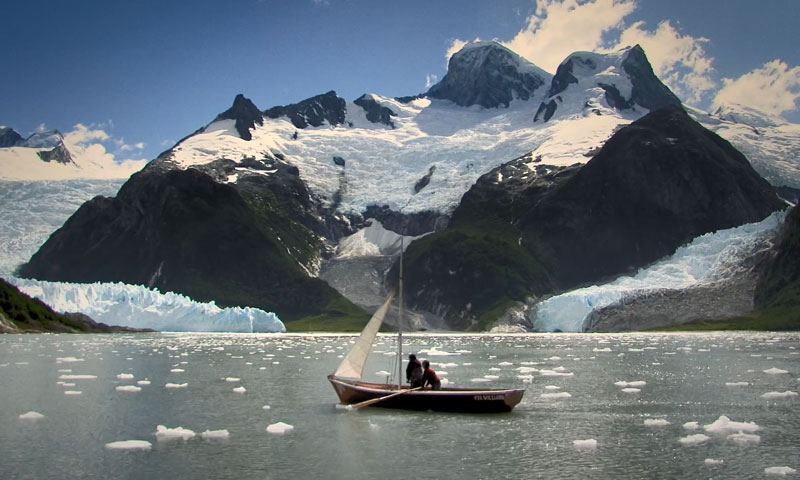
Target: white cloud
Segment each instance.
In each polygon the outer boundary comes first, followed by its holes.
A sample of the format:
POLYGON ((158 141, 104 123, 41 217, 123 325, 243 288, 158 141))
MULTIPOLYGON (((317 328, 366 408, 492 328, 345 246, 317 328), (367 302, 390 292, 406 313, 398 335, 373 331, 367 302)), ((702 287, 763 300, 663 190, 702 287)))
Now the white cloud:
POLYGON ((69 145, 85 145, 100 141, 101 142, 109 140, 110 136, 103 130, 89 127, 79 123, 74 126, 73 130, 64 135, 65 142, 69 145))
POLYGON ((426 82, 425 89, 429 88, 435 84, 436 84, 438 80, 438 76, 434 74, 430 74, 426 75, 426 82))
POLYGON ((772 115, 781 115, 786 112, 797 110, 800 96, 800 66, 791 68, 781 60, 777 59, 767 63, 763 67, 747 73, 736 79, 723 78, 723 88, 718 92, 713 101, 712 110, 724 104, 735 103, 750 107, 772 115))
POLYGON ((124 141, 120 141, 116 143, 118 143, 120 151, 127 151, 140 150, 144 149, 145 145, 143 142, 140 142, 132 145, 128 144, 127 145, 124 141))
MULTIPOLYGON (((447 63, 452 56, 452 55, 456 53, 464 47, 468 42, 458 39, 454 39, 451 43, 447 50, 445 54, 445 59, 447 63)), ((473 41, 479 41, 479 38, 477 38, 473 41)))
POLYGON ((623 19, 635 10, 634 0, 539 0, 534 14, 528 18, 528 25, 511 40, 503 44, 549 72, 554 73, 560 63, 570 54, 576 51, 598 51, 604 49, 604 37, 610 32, 619 29, 623 23, 623 19))

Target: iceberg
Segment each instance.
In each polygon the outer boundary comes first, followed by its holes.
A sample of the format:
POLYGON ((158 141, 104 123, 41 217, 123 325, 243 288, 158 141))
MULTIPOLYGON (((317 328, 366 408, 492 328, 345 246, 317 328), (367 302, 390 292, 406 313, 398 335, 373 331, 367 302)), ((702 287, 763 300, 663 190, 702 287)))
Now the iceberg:
POLYGON ((678 290, 704 285, 710 285, 733 276, 738 270, 743 260, 766 247, 779 229, 785 216, 785 212, 775 212, 760 222, 748 224, 703 235, 677 250, 673 255, 639 271, 636 275, 621 277, 610 283, 577 289, 544 300, 532 309, 529 317, 536 331, 583 332, 586 318, 595 310, 615 304, 627 299, 669 290, 678 290))

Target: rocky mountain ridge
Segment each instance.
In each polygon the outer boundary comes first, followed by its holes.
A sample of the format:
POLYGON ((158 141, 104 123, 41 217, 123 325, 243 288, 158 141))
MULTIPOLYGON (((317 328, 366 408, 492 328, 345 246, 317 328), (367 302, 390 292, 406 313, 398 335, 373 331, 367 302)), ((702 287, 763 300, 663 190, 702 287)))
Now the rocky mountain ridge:
MULTIPOLYGON (((293 104, 261 111, 242 94, 207 126, 184 139, 130 179, 114 199, 99 198, 85 204, 20 271, 24 276, 75 281, 123 281, 155 286, 226 305, 249 305, 275 311, 287 322, 328 315, 358 317, 364 314, 317 278, 340 238, 357 232, 371 216, 401 234, 416 236, 439 230, 409 247, 408 298, 413 307, 444 319, 451 329, 486 328, 515 301, 626 273, 671 252, 679 244, 708 231, 762 218, 782 205, 769 187, 728 143, 703 129, 687 116, 676 97, 657 79, 639 46, 608 55, 575 53, 552 78, 497 43, 473 44, 452 58, 450 74, 426 93, 398 100, 370 94, 348 103, 333 91, 293 104), (537 110, 556 102, 547 119, 537 119, 537 110), (129 259, 112 258, 120 251, 138 251, 129 259)), ((382 282, 385 272, 370 272, 382 282)))

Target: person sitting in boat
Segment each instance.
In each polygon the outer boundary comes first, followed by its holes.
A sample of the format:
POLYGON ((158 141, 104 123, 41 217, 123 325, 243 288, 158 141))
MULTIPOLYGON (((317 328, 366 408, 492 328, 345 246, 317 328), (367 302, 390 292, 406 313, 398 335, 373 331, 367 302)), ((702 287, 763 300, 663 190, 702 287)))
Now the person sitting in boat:
POLYGON ((420 362, 417 358, 415 354, 409 354, 409 361, 406 370, 407 381, 409 382, 411 388, 415 388, 422 387, 423 383, 423 370, 422 366, 420 362))
POLYGON ((424 369, 423 378, 423 386, 430 386, 432 390, 441 390, 441 382, 439 378, 434 369, 430 367, 430 362, 426 360, 421 363, 424 369))

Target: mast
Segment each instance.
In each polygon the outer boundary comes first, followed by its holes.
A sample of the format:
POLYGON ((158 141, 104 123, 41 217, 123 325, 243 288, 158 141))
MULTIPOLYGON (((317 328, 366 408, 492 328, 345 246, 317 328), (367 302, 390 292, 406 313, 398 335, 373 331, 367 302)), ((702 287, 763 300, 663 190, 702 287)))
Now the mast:
POLYGON ((404 237, 401 233, 401 247, 399 273, 399 302, 398 331, 398 357, 397 361, 398 367, 398 389, 402 388, 402 360, 403 356, 402 347, 403 318, 404 310, 403 287, 403 264, 404 242, 404 237))

